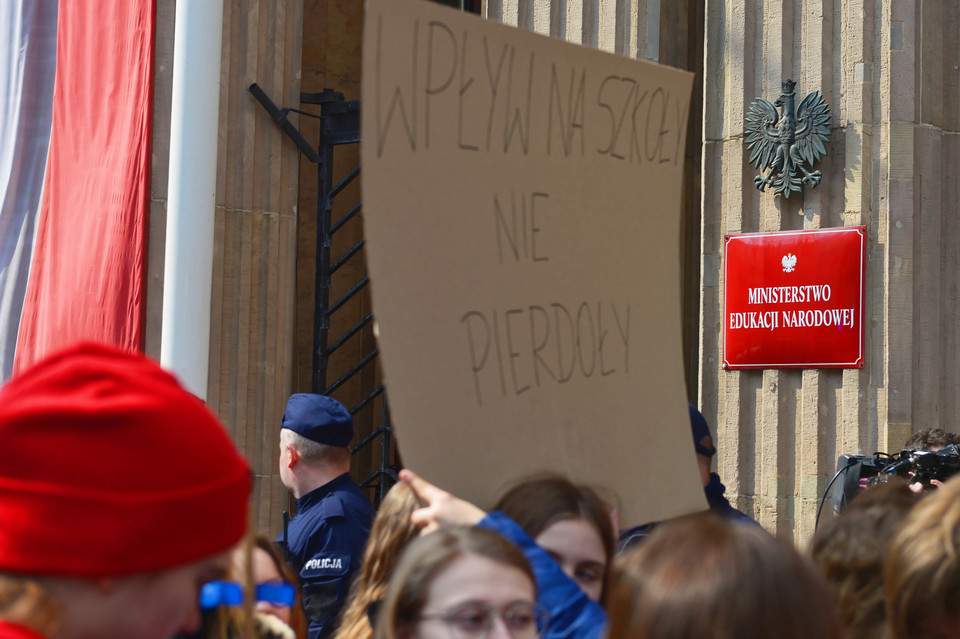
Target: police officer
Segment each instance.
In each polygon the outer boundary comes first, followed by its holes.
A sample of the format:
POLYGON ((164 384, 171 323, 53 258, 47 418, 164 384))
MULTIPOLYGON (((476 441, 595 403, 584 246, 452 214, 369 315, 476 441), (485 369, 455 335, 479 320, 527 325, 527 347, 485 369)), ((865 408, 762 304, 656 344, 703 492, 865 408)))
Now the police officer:
POLYGON ((339 401, 322 395, 302 393, 290 396, 281 423, 279 473, 282 481, 296 499, 298 512, 285 527, 280 540, 286 547, 288 561, 299 572, 303 593, 304 609, 309 622, 309 639, 325 638, 333 632, 341 609, 348 595, 352 576, 359 564, 374 514, 372 505, 349 475, 350 453, 347 447, 353 436, 353 422, 351 414, 339 401))
MULTIPOLYGON (((707 423, 703 415, 692 403, 688 403, 691 426, 700 477, 710 510, 724 518, 739 524, 760 525, 754 519, 733 507, 725 496, 726 489, 717 473, 711 471, 712 459, 717 452, 707 423)), ((620 554, 645 540, 659 522, 652 522, 620 531, 617 552, 620 554)))

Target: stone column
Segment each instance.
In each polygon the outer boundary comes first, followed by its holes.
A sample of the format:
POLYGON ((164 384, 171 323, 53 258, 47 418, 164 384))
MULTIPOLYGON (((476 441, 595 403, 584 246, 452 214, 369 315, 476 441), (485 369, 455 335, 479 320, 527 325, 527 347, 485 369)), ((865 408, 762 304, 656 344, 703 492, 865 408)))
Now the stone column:
MULTIPOLYGON (((302 25, 302 0, 236 0, 224 2, 218 165, 208 402, 228 428, 241 451, 248 457, 254 474, 253 524, 260 532, 278 532, 288 495, 278 479, 278 422, 291 388, 292 375, 299 152, 246 90, 255 81, 279 105, 299 105, 302 25)), ((147 297, 146 352, 158 357, 162 301, 167 166, 169 150, 170 92, 175 0, 158 0, 157 17, 152 193, 147 297)))

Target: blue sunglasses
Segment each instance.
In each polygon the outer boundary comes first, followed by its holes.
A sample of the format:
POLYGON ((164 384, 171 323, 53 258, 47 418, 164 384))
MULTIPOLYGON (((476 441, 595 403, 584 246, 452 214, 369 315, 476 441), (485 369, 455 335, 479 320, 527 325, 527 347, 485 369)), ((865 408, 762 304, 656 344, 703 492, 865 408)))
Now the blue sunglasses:
MULTIPOLYGON (((206 583, 201 588, 199 600, 200 607, 205 610, 221 606, 235 607, 243 604, 243 588, 238 582, 219 580, 206 583)), ((265 583, 257 586, 255 592, 255 600, 267 602, 288 607, 292 606, 295 600, 296 592, 294 586, 288 583, 265 583)))

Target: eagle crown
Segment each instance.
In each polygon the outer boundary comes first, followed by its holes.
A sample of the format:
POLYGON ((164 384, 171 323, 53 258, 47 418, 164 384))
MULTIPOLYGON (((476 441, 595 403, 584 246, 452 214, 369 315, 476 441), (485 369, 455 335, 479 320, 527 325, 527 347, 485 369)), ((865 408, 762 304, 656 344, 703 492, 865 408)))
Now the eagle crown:
POLYGON ((774 103, 774 106, 779 107, 783 107, 783 111, 784 115, 790 118, 793 118, 794 91, 796 83, 790 79, 782 80, 782 88, 781 93, 778 98, 774 103))
POLYGON ((781 93, 775 102, 771 103, 758 97, 749 106, 746 119, 745 141, 751 153, 748 161, 762 172, 754 178, 755 186, 761 191, 771 185, 776 193, 788 199, 792 193, 801 193, 805 184, 814 189, 821 182, 822 172, 812 168, 827 153, 826 146, 830 136, 830 123, 829 106, 819 92, 809 93, 795 109, 795 94, 796 83, 791 78, 781 82, 781 93), (776 110, 782 107, 782 115, 776 110))

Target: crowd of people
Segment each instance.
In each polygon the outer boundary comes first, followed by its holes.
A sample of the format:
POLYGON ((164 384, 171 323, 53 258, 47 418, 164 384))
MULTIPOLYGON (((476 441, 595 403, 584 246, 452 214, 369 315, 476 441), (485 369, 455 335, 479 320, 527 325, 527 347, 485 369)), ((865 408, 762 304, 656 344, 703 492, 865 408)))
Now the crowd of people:
MULTIPOLYGON (((960 636, 960 476, 921 493, 897 477, 862 491, 841 514, 822 523, 805 551, 770 534, 730 504, 710 461, 716 450, 704 417, 690 405, 691 430, 709 511, 618 532, 611 495, 556 474, 521 479, 487 511, 404 469, 376 511, 350 476, 351 413, 333 398, 309 394, 292 395, 280 423, 280 479, 296 501, 297 511, 275 540, 247 531, 251 471, 215 416, 155 363, 142 356, 88 343, 63 351, 24 371, 0 390, 0 639, 167 639, 174 637, 310 639, 667 639, 781 637, 930 639, 960 636)), ((924 432, 915 448, 950 445, 953 433, 924 432)))

